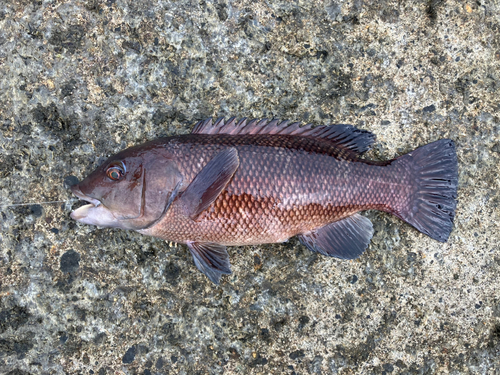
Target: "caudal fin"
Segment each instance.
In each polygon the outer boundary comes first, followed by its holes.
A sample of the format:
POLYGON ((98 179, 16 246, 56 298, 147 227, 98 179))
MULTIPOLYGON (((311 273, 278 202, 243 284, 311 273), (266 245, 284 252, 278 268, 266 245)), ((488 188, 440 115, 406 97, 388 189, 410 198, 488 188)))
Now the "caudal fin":
POLYGON ((414 187, 411 200, 406 208, 395 214, 413 226, 421 232, 440 242, 445 242, 448 238, 452 229, 457 201, 458 165, 454 142, 449 139, 443 139, 421 147, 397 159, 406 164, 411 169, 414 180, 414 187))

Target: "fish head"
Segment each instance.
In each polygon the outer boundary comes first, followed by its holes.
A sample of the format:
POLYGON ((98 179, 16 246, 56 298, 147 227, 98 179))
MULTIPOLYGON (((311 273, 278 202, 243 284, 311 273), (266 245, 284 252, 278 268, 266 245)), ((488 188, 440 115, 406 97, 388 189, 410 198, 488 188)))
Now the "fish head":
POLYGON ((182 183, 183 178, 172 156, 167 154, 162 147, 152 147, 147 145, 129 148, 111 157, 79 183, 71 187, 73 193, 79 198, 90 203, 73 211, 70 216, 81 223, 95 225, 102 227, 112 227, 137 230, 144 229, 154 224, 164 215, 182 183))

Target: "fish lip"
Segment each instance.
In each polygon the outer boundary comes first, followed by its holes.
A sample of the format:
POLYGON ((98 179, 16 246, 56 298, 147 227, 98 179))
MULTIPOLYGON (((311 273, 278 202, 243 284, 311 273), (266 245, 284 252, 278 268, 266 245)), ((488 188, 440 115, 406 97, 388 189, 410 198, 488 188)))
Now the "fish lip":
POLYGON ((78 185, 73 185, 71 188, 72 191, 74 195, 76 195, 79 199, 87 202, 91 204, 95 207, 97 207, 102 204, 101 203, 98 199, 93 198, 86 195, 82 192, 78 185))
POLYGON ((84 205, 71 212, 70 217, 75 220, 83 224, 95 225, 99 227, 120 227, 119 222, 111 211, 103 204, 98 199, 85 195, 77 185, 70 188, 74 194, 81 200, 89 202, 89 204, 84 205))

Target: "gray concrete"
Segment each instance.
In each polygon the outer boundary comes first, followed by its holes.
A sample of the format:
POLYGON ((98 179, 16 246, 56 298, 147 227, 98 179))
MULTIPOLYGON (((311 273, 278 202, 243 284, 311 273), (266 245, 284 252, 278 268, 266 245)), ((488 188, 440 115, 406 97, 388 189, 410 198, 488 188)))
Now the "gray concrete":
POLYGON ((145 1, 15 1, 3 1, 0 10, 0 364, 1 374, 423 374, 494 374, 500 367, 499 217, 500 101, 500 3, 493 1, 244 1, 211 0, 145 1), (454 231, 446 245, 431 240, 392 216, 375 212, 368 213, 377 231, 368 251, 357 261, 341 261, 313 254, 293 239, 283 245, 267 245, 229 249, 234 273, 216 287, 196 270, 186 248, 129 232, 78 225, 68 217, 73 203, 35 204, 72 198, 67 185, 91 171, 105 155, 158 136, 189 132, 194 121, 210 116, 275 117, 325 124, 350 123, 378 134, 371 158, 388 159, 445 136, 456 140, 459 160, 459 201, 454 231), (4 205, 29 202, 33 205, 9 207, 4 205))

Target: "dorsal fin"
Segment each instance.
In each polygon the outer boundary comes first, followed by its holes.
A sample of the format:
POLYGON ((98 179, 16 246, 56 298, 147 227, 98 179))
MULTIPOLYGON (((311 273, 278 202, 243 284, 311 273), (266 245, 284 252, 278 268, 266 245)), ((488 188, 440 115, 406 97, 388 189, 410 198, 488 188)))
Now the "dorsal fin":
POLYGON ((342 124, 315 127, 311 124, 307 124, 302 126, 300 122, 295 122, 291 123, 287 120, 283 121, 276 119, 258 119, 248 120, 246 117, 238 121, 233 117, 226 122, 223 117, 218 119, 214 123, 211 118, 198 122, 193 129, 192 134, 230 134, 234 135, 255 134, 267 134, 294 135, 325 140, 330 142, 337 147, 343 148, 361 154, 368 150, 375 140, 375 135, 365 130, 358 129, 352 125, 342 124))

